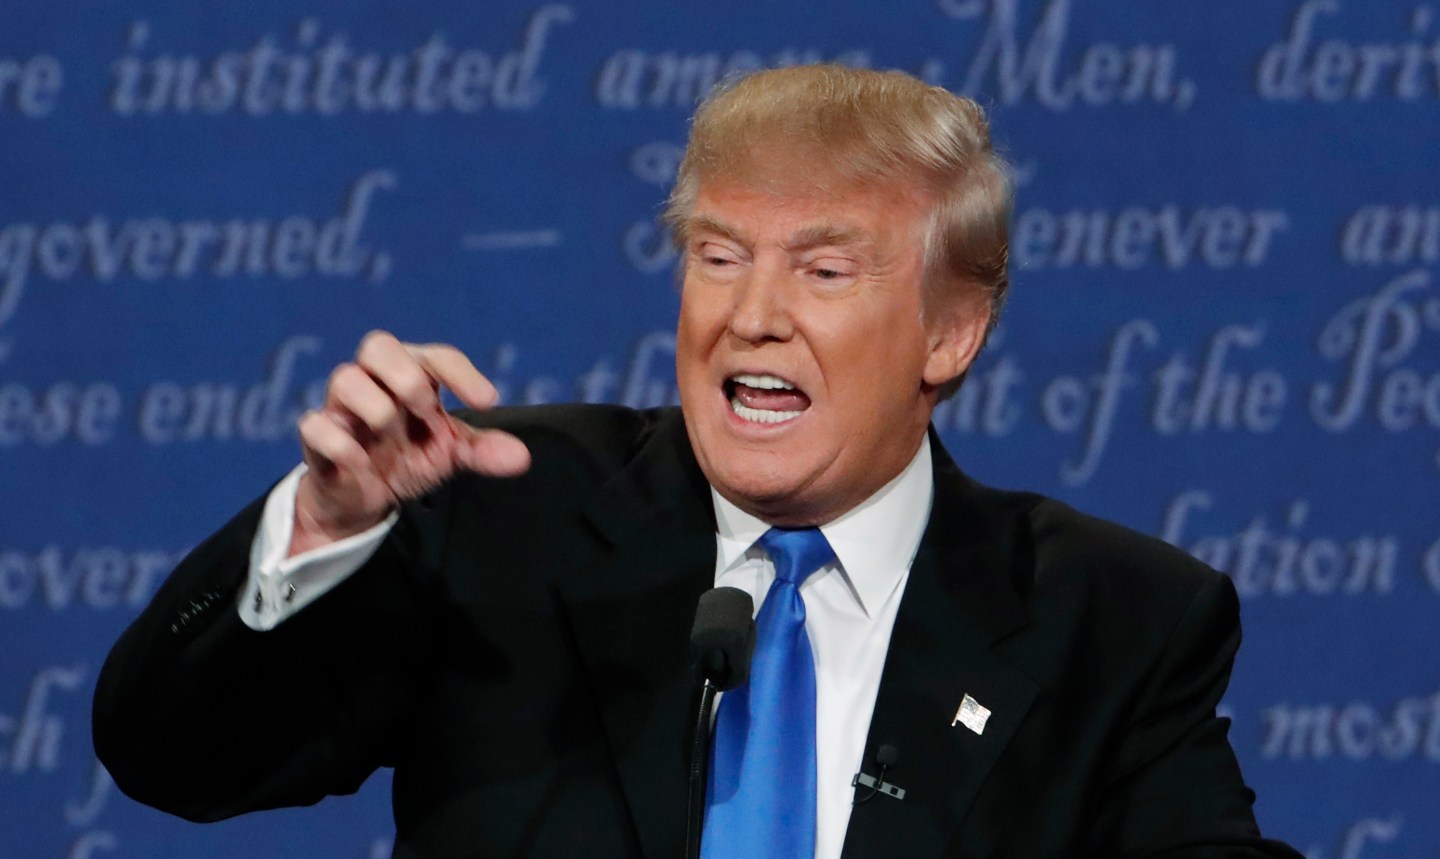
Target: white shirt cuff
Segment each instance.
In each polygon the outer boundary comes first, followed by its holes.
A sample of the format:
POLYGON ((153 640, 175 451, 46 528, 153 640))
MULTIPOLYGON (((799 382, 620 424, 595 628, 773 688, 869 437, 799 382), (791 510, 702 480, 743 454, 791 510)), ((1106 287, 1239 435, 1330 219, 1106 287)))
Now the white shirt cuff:
POLYGON ((295 501, 300 480, 307 470, 303 462, 281 481, 268 496, 259 528, 252 543, 248 579, 241 592, 238 607, 241 619, 247 626, 259 631, 271 629, 349 577, 370 558, 398 519, 398 512, 393 512, 382 522, 365 531, 292 557, 286 557, 293 535, 295 501))

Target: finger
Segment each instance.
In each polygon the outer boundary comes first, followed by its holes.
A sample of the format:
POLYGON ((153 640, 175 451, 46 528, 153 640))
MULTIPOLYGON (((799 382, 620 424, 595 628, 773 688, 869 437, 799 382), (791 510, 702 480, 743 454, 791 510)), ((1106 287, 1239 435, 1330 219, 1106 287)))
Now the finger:
POLYGON ((528 470, 531 464, 531 455, 525 444, 515 436, 499 430, 474 428, 467 425, 460 425, 455 456, 462 467, 480 474, 496 477, 510 477, 522 474, 528 470))
POLYGON ((384 388, 365 370, 355 364, 343 364, 332 373, 328 385, 326 404, 327 411, 340 412, 346 416, 351 416, 374 436, 382 436, 396 431, 400 424, 401 412, 390 392, 384 388))
POLYGON ((355 363, 366 371, 406 409, 416 416, 426 419, 441 411, 436 379, 413 356, 403 343, 387 332, 373 330, 363 338, 357 351, 355 363))
POLYGON ((412 344, 407 347, 411 354, 424 368, 428 374, 454 393, 466 405, 482 410, 492 408, 498 399, 498 392, 494 386, 473 364, 463 352, 446 344, 432 344, 416 345, 412 344))
POLYGON ((302 447, 307 464, 318 471, 325 472, 339 469, 357 473, 366 472, 372 469, 370 457, 338 416, 326 411, 312 410, 304 414, 298 424, 302 447))

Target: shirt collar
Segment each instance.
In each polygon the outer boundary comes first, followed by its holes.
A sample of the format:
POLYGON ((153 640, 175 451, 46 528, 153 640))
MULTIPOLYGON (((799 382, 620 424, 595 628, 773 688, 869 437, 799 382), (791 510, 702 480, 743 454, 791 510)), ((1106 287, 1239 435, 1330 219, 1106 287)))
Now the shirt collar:
MULTIPOLYGON (((861 609, 869 615, 887 599, 911 565, 929 516, 933 493, 933 478, 930 443, 927 435, 906 469, 856 507, 820 528, 837 555, 840 571, 861 609)), ((751 557, 763 557, 763 550, 754 544, 772 526, 733 505, 712 487, 711 492, 716 516, 720 573, 727 572, 751 557)))

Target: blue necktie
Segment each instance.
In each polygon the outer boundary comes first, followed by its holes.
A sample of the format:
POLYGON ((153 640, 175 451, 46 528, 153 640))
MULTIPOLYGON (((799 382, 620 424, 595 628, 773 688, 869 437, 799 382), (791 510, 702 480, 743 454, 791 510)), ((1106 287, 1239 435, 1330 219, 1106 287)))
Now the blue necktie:
POLYGON ((776 576, 757 616, 757 639, 748 684, 727 692, 721 700, 714 735, 714 746, 702 843, 702 859, 811 859, 814 853, 816 821, 815 676, 813 656, 805 625, 805 606, 798 590, 805 579, 836 556, 819 529, 771 529, 758 540, 775 564, 776 576))

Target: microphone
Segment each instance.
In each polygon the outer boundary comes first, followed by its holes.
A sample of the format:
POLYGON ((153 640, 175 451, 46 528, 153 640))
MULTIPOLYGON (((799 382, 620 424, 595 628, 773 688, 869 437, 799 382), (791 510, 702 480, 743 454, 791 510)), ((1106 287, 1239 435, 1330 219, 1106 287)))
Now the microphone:
POLYGON ((737 588, 719 587, 708 591, 700 596, 691 635, 691 650, 699 692, 699 707, 691 730, 686 853, 687 859, 699 859, 708 777, 710 729, 714 699, 717 692, 732 689, 747 682, 756 638, 756 629, 753 617, 753 600, 749 594, 737 588))
POLYGON ((852 780, 852 786, 869 788, 869 793, 862 797, 858 796, 851 801, 854 806, 871 800, 878 792, 901 801, 905 798, 906 790, 884 780, 887 770, 898 763, 898 751, 894 745, 882 743, 876 751, 875 762, 879 768, 879 775, 871 776, 862 771, 856 774, 852 780))
POLYGON ((718 587, 706 592, 700 597, 691 634, 691 650, 697 674, 697 682, 711 681, 719 692, 745 684, 747 680, 756 638, 756 628, 753 619, 753 601, 748 593, 734 587, 718 587))

